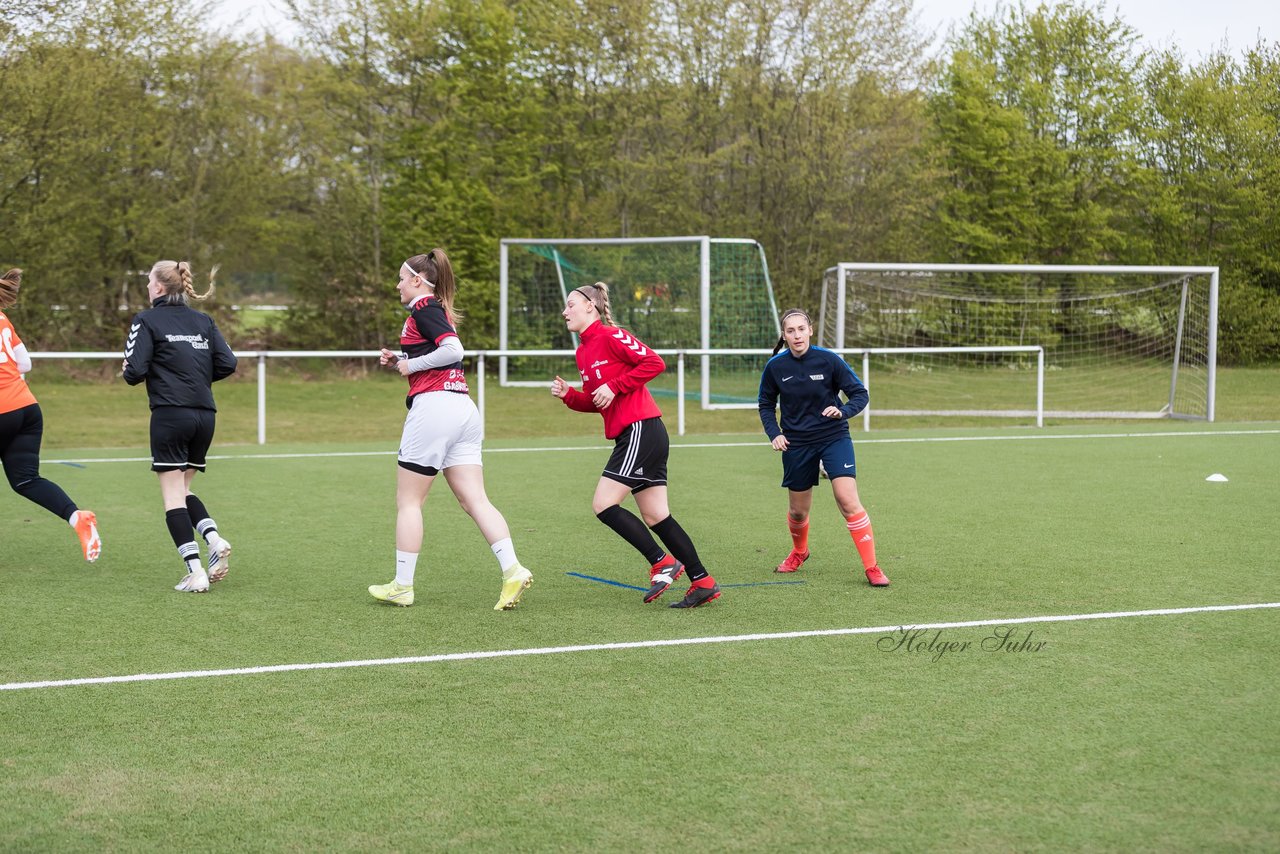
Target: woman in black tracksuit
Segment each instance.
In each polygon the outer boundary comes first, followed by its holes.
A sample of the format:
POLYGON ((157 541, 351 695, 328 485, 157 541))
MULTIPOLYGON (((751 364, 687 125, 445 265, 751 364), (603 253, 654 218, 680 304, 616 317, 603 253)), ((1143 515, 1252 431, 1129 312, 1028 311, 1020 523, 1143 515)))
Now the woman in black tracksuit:
POLYGON ((131 386, 145 381, 152 413, 150 431, 152 470, 158 474, 168 529, 186 568, 186 575, 174 589, 183 592, 207 592, 210 584, 226 577, 231 546, 221 535, 201 500, 189 491, 195 473, 206 469, 206 455, 214 434, 216 408, 210 385, 234 373, 237 360, 210 316, 189 307, 188 298, 206 299, 213 290, 213 270, 208 291, 202 295, 194 292, 190 265, 186 262, 158 261, 149 272, 148 293, 153 307, 134 316, 126 343, 123 376, 131 386), (203 535, 208 547, 208 572, 202 565, 192 529, 203 535))

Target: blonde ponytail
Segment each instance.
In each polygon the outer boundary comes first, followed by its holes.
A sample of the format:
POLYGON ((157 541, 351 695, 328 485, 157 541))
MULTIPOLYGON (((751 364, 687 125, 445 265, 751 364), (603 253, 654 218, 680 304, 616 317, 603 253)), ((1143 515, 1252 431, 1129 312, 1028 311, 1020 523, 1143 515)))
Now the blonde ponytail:
POLYGON ((608 286, 605 282, 596 282, 595 284, 580 286, 574 290, 580 293, 594 305, 603 324, 607 326, 614 326, 611 309, 608 286))
POLYGON ((164 288, 164 293, 170 303, 186 303, 189 298, 204 300, 211 296, 215 289, 215 279, 219 268, 216 264, 211 270, 209 276, 209 286, 204 294, 196 293, 193 284, 193 275, 190 262, 162 260, 154 263, 151 273, 164 288))

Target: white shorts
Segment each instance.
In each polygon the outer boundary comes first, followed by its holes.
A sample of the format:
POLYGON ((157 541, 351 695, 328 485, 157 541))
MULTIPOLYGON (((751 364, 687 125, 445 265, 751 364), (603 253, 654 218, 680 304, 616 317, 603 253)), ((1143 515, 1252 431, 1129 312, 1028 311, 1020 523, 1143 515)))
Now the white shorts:
POLYGON ((482 423, 477 409, 468 395, 445 391, 432 391, 415 396, 404 426, 397 460, 410 470, 425 474, 435 473, 421 469, 443 470, 458 465, 481 465, 482 423))

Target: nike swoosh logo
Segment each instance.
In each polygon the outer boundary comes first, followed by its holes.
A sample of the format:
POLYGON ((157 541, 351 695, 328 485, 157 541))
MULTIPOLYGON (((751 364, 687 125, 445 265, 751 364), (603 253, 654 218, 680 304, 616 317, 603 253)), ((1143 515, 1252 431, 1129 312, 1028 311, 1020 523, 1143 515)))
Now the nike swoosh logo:
POLYGON ((844 464, 843 468, 852 468, 853 466, 853 464, 844 464))
POLYGON ((781 381, 784 382, 788 381, 793 378, 794 375, 791 376, 783 377, 781 381))
POLYGON ((406 595, 411 591, 408 590, 399 591, 391 592, 387 595, 389 599, 395 599, 400 598, 406 595))

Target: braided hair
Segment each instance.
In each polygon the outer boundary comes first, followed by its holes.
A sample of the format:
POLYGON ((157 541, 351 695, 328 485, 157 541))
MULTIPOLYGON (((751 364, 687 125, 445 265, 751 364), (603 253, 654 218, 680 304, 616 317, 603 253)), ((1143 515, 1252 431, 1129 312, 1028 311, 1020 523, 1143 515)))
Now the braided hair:
POLYGON ((574 289, 595 306, 605 326, 614 326, 611 310, 608 286, 605 282, 597 282, 592 285, 584 285, 574 289))
POLYGON ((215 280, 218 269, 216 265, 210 271, 208 288, 204 294, 197 294, 193 286, 193 277, 190 262, 162 260, 155 263, 151 270, 151 274, 163 287, 166 301, 172 304, 187 304, 189 299, 203 300, 211 296, 215 289, 215 280))

